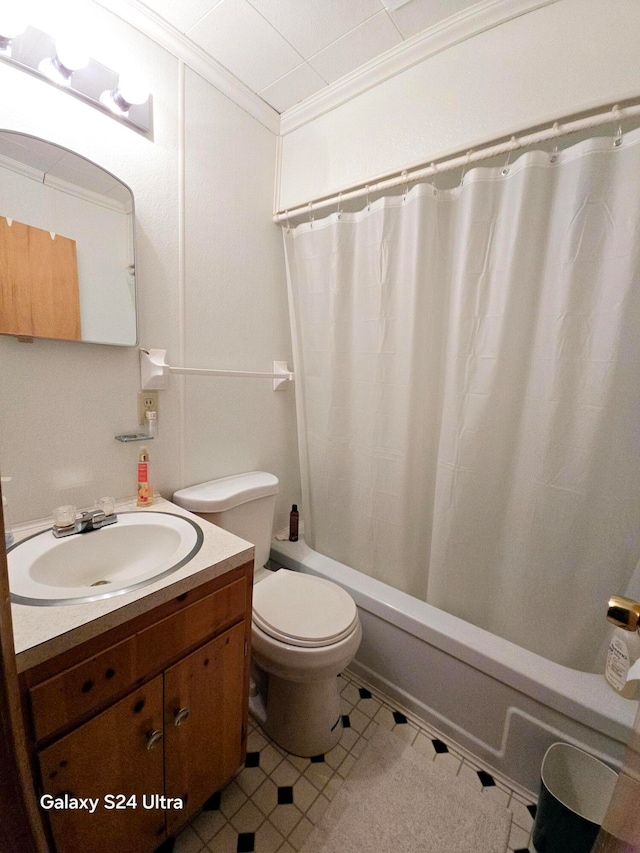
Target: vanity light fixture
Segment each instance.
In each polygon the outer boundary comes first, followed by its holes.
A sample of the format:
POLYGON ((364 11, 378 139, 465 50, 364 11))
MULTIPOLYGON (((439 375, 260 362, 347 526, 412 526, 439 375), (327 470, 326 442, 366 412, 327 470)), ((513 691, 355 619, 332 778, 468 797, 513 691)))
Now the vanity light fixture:
POLYGON ((152 103, 148 88, 142 84, 108 68, 90 57, 82 46, 81 36, 75 40, 53 37, 29 25, 19 13, 8 10, 0 13, 0 60, 13 65, 76 96, 114 118, 145 133, 150 133, 152 125, 152 103))

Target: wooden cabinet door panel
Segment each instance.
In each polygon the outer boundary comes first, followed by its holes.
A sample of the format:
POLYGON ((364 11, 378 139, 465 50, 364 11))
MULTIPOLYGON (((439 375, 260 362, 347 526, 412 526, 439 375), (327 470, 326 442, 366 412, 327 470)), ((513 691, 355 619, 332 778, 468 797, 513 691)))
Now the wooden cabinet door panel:
POLYGON ((92 710, 106 705, 110 697, 121 694, 134 685, 136 675, 135 666, 135 639, 129 638, 77 665, 33 687, 29 692, 32 709, 36 739, 40 740, 92 710))
POLYGON ((163 696, 161 675, 39 753, 39 758, 43 791, 59 799, 67 794, 73 797, 98 799, 98 806, 92 815, 87 809, 47 810, 58 853, 78 853, 83 850, 95 853, 143 853, 154 850, 165 838, 165 814, 163 809, 146 809, 143 804, 154 794, 163 795, 163 750, 161 741, 153 750, 147 750, 149 732, 163 729, 163 696), (136 808, 108 809, 107 795, 119 795, 136 798, 136 808))
POLYGON ((167 813, 167 827, 169 834, 199 809, 207 798, 219 789, 238 769, 242 761, 242 739, 245 625, 241 622, 165 671, 165 773, 167 797, 181 798, 185 806, 181 813, 170 809, 167 813), (182 711, 182 721, 177 715, 182 711))

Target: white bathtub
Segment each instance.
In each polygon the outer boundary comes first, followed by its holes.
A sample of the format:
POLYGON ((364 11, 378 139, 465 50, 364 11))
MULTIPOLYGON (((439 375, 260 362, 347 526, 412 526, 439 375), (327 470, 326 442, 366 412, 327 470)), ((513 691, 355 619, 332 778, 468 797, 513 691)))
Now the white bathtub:
POLYGON ((358 605, 364 638, 351 670, 442 733, 446 739, 466 750, 531 794, 538 795, 540 764, 548 746, 559 740, 581 747, 615 767, 619 767, 639 703, 620 698, 608 687, 602 675, 585 673, 556 664, 309 549, 303 539, 295 543, 272 541, 271 559, 276 565, 324 577, 346 587, 358 605))

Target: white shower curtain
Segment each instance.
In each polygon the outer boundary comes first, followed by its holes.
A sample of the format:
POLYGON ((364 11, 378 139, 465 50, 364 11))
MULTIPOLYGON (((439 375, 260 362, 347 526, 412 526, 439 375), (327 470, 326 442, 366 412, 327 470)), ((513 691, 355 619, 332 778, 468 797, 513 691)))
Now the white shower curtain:
POLYGON ((317 550, 557 662, 592 670, 607 629, 605 610, 609 594, 624 592, 640 552, 640 133, 634 130, 616 148, 610 138, 591 139, 557 154, 555 163, 545 152, 528 152, 506 170, 479 167, 465 174, 463 186, 446 192, 418 185, 405 197, 381 198, 359 213, 335 215, 284 232, 293 320, 306 538, 317 550))

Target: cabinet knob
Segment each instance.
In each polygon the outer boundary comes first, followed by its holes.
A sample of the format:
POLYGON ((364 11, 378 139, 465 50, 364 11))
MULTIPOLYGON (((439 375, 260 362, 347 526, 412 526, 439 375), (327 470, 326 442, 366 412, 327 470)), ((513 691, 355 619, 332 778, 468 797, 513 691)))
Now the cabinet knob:
POLYGON ((176 727, 180 726, 182 722, 183 722, 188 718, 190 713, 188 708, 181 708, 175 712, 174 719, 174 723, 176 727))
POLYGON ((154 730, 147 733, 147 750, 149 751, 153 750, 158 743, 162 740, 163 736, 163 730, 154 730))

